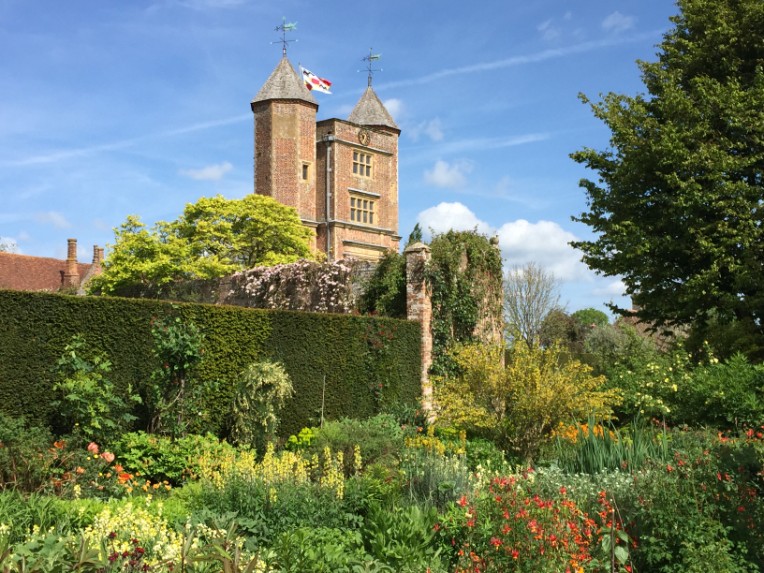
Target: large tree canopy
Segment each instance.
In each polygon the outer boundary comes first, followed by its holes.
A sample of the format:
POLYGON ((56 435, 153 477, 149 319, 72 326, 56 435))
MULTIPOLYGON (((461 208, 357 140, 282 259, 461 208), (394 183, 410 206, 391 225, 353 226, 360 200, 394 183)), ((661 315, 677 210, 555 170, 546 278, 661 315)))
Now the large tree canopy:
POLYGON ((574 160, 598 172, 598 181, 582 180, 581 184, 588 194, 588 211, 573 219, 586 223, 598 234, 596 240, 575 242, 588 266, 606 275, 620 275, 639 310, 640 318, 658 324, 704 324, 710 318, 745 322, 762 332, 764 311, 764 2, 760 0, 678 0, 679 14, 671 19, 675 27, 664 35, 657 62, 639 62, 647 94, 632 96, 610 93, 592 105, 593 113, 611 129, 610 147, 603 152, 586 148, 572 155, 574 160))
POLYGON ((309 247, 311 231, 302 225, 296 211, 266 196, 251 194, 241 199, 226 199, 221 196, 202 198, 195 203, 186 205, 184 212, 177 220, 170 222, 159 221, 150 230, 135 216, 130 216, 115 232, 116 241, 104 263, 104 272, 91 282, 91 290, 105 294, 114 294, 126 288, 140 287, 158 289, 175 281, 218 277, 255 266, 268 266, 315 258, 309 247))

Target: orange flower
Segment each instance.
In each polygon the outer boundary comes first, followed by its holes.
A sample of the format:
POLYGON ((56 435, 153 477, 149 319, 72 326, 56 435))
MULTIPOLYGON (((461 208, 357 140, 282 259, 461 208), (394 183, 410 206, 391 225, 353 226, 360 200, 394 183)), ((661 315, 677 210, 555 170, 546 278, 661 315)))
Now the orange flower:
POLYGON ((98 444, 94 442, 90 442, 87 447, 87 451, 93 455, 97 455, 99 452, 99 448, 98 444))
POLYGON ((80 475, 85 473, 86 470, 83 468, 79 466, 77 466, 75 470, 75 473, 80 475))
POLYGON ((108 452, 104 452, 101 454, 101 458, 105 460, 108 463, 114 462, 115 456, 113 453, 106 451, 108 452))

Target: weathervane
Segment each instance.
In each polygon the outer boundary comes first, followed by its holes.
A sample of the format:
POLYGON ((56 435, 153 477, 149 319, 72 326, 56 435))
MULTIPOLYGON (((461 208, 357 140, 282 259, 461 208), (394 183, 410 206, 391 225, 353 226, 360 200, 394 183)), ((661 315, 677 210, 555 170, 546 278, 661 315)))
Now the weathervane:
POLYGON ((377 71, 384 71, 381 69, 373 69, 373 62, 381 58, 381 54, 375 54, 372 52, 372 48, 369 49, 369 55, 362 58, 362 62, 363 61, 367 62, 367 66, 366 70, 368 73, 368 86, 371 87, 372 83, 373 73, 377 71))
POLYGON ((285 16, 282 19, 282 24, 276 27, 275 31, 281 31, 281 40, 272 43, 282 43, 282 55, 286 58, 287 51, 287 47, 289 42, 295 42, 298 40, 286 40, 286 33, 296 30, 297 26, 297 22, 287 23, 285 16))

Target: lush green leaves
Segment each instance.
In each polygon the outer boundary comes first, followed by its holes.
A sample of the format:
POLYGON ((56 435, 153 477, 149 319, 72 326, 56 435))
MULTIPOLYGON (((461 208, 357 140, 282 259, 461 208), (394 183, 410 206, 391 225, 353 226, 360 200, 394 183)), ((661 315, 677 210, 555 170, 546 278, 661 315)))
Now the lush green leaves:
POLYGON ((583 251, 586 264, 607 275, 622 276, 629 294, 640 308, 640 317, 658 324, 703 322, 712 312, 720 319, 753 320, 761 335, 764 316, 764 295, 759 278, 764 267, 764 208, 764 65, 764 5, 758 0, 679 0, 680 14, 673 19, 675 27, 664 36, 658 62, 639 63, 648 94, 632 96, 610 93, 592 105, 593 113, 612 130, 609 150, 584 149, 572 155, 573 159, 598 173, 598 181, 585 180, 581 183, 588 195, 588 210, 576 218, 600 235, 594 240, 573 243, 583 251))
POLYGON ((158 221, 150 231, 137 216, 130 216, 115 232, 115 240, 105 261, 103 274, 94 278, 90 286, 91 291, 106 294, 116 294, 131 288, 158 291, 175 281, 218 277, 248 268, 294 262, 304 258, 315 258, 309 247, 311 231, 302 225, 296 211, 262 195, 251 194, 241 199, 231 200, 219 196, 199 199, 196 203, 187 204, 182 215, 173 222, 158 221))

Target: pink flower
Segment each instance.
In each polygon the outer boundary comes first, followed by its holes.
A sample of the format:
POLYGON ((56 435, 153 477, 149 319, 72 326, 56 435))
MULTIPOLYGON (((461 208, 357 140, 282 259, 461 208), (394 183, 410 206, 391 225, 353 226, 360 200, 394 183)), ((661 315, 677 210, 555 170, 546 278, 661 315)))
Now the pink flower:
POLYGON ((92 454, 95 455, 99 453, 99 448, 98 444, 94 442, 90 442, 87 447, 87 451, 92 454))
POLYGON ((105 460, 108 463, 114 462, 115 456, 113 453, 109 452, 104 452, 101 454, 101 458, 105 460))

